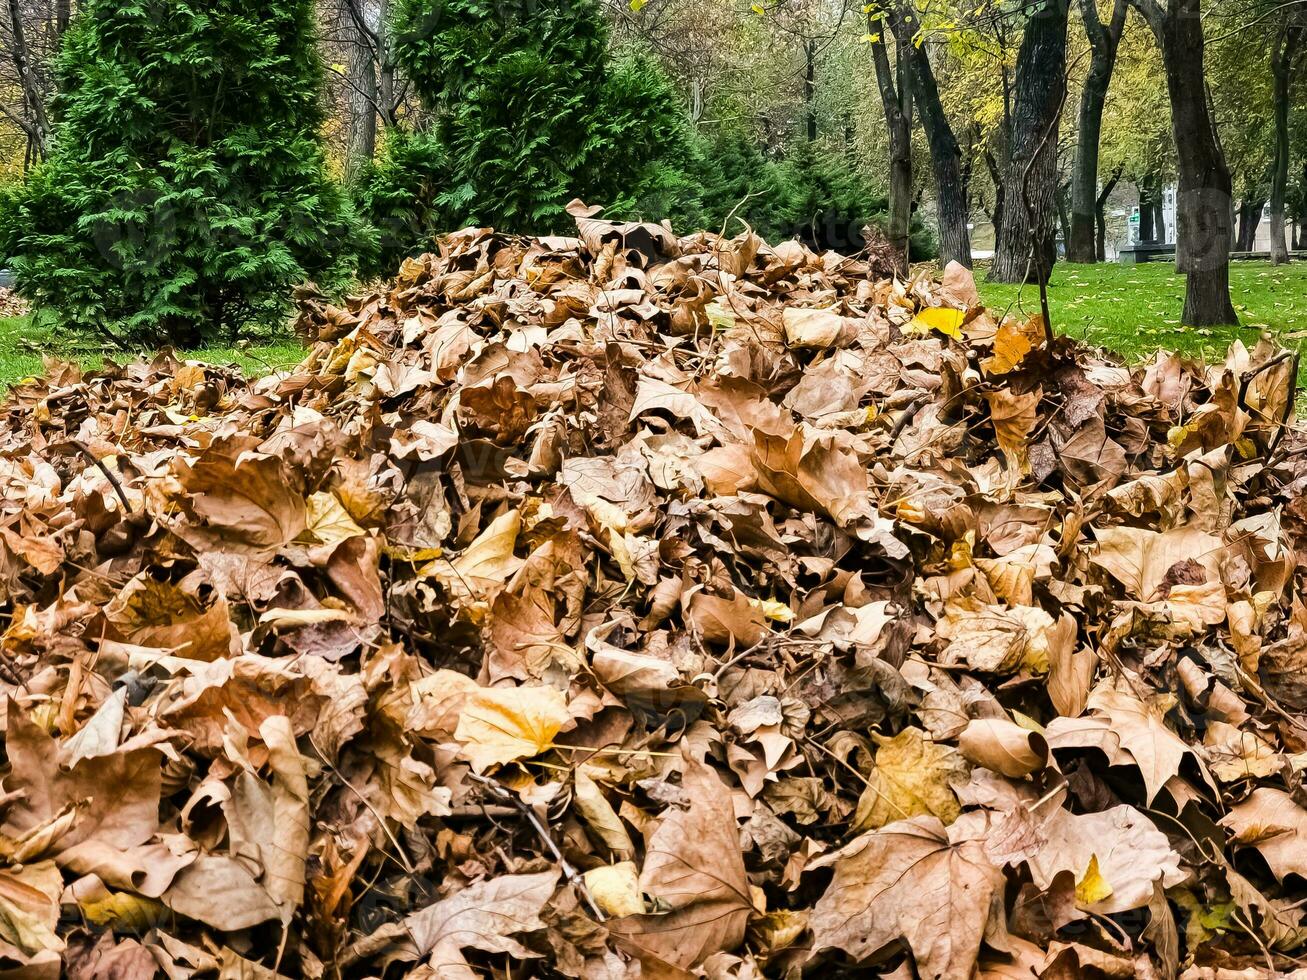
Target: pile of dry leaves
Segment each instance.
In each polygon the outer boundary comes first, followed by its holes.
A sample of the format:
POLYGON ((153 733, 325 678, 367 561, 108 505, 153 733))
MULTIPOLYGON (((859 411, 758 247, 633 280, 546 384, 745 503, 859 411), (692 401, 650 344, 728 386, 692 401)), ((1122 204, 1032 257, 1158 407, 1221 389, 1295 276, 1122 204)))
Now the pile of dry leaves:
POLYGON ((10 288, 0 287, 0 318, 10 318, 23 316, 30 312, 30 306, 25 300, 10 288))
POLYGON ((742 236, 675 238, 664 226, 608 224, 578 209, 578 237, 524 239, 469 229, 405 265, 391 289, 339 308, 307 298, 298 325, 316 341, 297 370, 257 381, 168 357, 85 375, 65 365, 11 395, 0 422, 0 665, 4 694, 0 975, 141 978, 152 976, 739 978, 861 974, 901 978, 1254 977, 1293 967, 1307 940, 1307 617, 1297 556, 1307 542, 1307 441, 1291 428, 1294 360, 1263 345, 1206 368, 1166 354, 1136 371, 979 307, 970 275, 878 281, 860 261, 742 236))

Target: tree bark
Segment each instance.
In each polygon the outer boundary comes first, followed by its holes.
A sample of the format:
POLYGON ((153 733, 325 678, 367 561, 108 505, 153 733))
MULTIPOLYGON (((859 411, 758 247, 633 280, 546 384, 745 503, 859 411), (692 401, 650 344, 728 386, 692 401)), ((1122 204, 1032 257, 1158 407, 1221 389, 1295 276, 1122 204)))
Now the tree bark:
POLYGON ((1257 231, 1267 199, 1259 197, 1246 197, 1240 202, 1238 227, 1236 239, 1236 250, 1247 252, 1255 249, 1257 231))
POLYGON ((1207 102, 1204 66, 1204 36, 1198 0, 1168 0, 1166 8, 1157 0, 1130 0, 1150 25, 1161 50, 1170 100, 1179 179, 1177 199, 1177 270, 1188 277, 1182 323, 1193 327, 1238 323, 1229 292, 1232 180, 1207 102))
POLYGON ((805 58, 804 101, 806 116, 807 138, 809 142, 815 142, 817 138, 817 120, 815 110, 815 70, 816 45, 814 40, 808 39, 804 43, 805 58))
POLYGON ((44 158, 47 152, 49 125, 42 92, 32 64, 19 0, 8 0, 13 46, 11 56, 16 68, 24 98, 25 111, 29 118, 27 130, 30 145, 36 158, 44 158))
POLYGON ((936 186, 940 259, 943 266, 955 260, 969 269, 972 265, 966 185, 962 177, 962 153, 943 107, 925 46, 917 46, 913 41, 916 25, 915 15, 910 8, 896 3, 889 8, 890 25, 900 49, 908 51, 912 89, 930 149, 936 186))
POLYGON ((906 273, 911 258, 909 246, 912 202, 912 154, 911 141, 913 102, 908 64, 910 57, 902 40, 896 39, 896 62, 894 68, 890 66, 884 34, 888 28, 882 19, 880 31, 873 23, 871 32, 876 38, 872 45, 873 56, 888 136, 890 165, 888 237, 901 270, 906 273))
POLYGON ((1070 180, 1057 185, 1055 199, 1058 219, 1064 245, 1069 239, 1071 230, 1070 221, 1070 180))
POLYGON ((71 20, 71 0, 56 0, 56 29, 58 37, 62 38, 70 26, 71 20))
POLYGON ((995 204, 991 220, 994 230, 995 241, 997 241, 1000 234, 1004 216, 1005 202, 1002 169, 990 148, 987 146, 984 153, 986 165, 995 189, 995 204))
POLYGON ((366 6, 363 0, 341 0, 343 34, 348 44, 348 98, 347 149, 345 165, 346 181, 353 181, 372 160, 375 154, 379 103, 376 36, 373 27, 368 22, 366 6))
POLYGON ((1289 126, 1290 92, 1294 59, 1302 36, 1303 28, 1295 11, 1289 12, 1279 31, 1271 60, 1273 83, 1273 107, 1275 144, 1270 203, 1270 257, 1274 265, 1286 264, 1289 260, 1285 237, 1285 217, 1290 149, 1289 126))
POLYGON ((1138 184, 1139 196, 1139 244, 1156 244, 1156 237, 1154 227, 1154 212, 1151 199, 1151 193, 1146 182, 1138 184))
POLYGON ((1097 261, 1102 262, 1106 261, 1105 241, 1106 237, 1106 205, 1122 174, 1123 166, 1119 164, 1097 195, 1095 206, 1095 212, 1097 232, 1096 237, 1096 249, 1097 261))
POLYGON ((1091 62, 1082 93, 1079 112, 1079 136, 1073 165, 1071 219, 1071 230, 1067 242, 1067 260, 1074 263, 1091 263, 1102 260, 1094 237, 1097 216, 1098 166, 1103 112, 1128 9, 1127 0, 1115 0, 1110 23, 1105 27, 1098 16, 1096 0, 1081 0, 1085 30, 1091 45, 1091 62))
POLYGON ((1047 282, 1056 258, 1055 232, 1057 175, 1056 166, 1059 121, 1066 84, 1066 52, 1068 21, 1067 0, 1051 0, 1044 7, 1035 9, 1028 19, 1017 58, 1010 155, 1004 181, 1006 210, 989 279, 998 283, 1047 282))

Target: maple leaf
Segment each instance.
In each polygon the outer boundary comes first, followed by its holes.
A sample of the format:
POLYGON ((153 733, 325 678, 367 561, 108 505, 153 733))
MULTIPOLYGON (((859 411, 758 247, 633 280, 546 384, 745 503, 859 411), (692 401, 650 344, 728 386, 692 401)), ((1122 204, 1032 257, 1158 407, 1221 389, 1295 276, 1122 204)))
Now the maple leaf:
POLYGON ((881 827, 894 821, 924 814, 934 815, 947 824, 955 820, 962 809, 952 788, 952 781, 957 778, 966 779, 965 763, 954 749, 928 740, 920 729, 910 728, 891 739, 875 736, 878 746, 875 756, 875 766, 859 801, 853 824, 855 830, 881 827))
POLYGON ((506 875, 476 883, 405 918, 403 925, 420 955, 429 956, 433 969, 441 976, 474 976, 461 951, 472 948, 486 952, 508 954, 518 958, 529 958, 532 954, 511 937, 516 933, 530 932, 545 927, 539 916, 554 893, 559 876, 556 870, 536 874, 506 875))
POLYGON ((839 947, 859 962, 867 961, 891 943, 902 938, 909 946, 921 976, 939 979, 970 976, 1004 879, 1000 870, 990 863, 976 840, 953 845, 943 825, 935 817, 919 816, 866 833, 831 857, 821 859, 820 865, 834 864, 834 877, 810 916, 814 950, 839 947))
POLYGON ((1060 872, 1069 872, 1076 882, 1076 903, 1082 910, 1104 914, 1112 914, 1148 905, 1153 897, 1155 882, 1169 889, 1189 877, 1180 867, 1181 859, 1164 836, 1139 810, 1123 805, 1099 812, 1077 815, 1062 809, 1054 810, 1038 824, 1045 843, 1028 862, 1037 885, 1049 889, 1060 872))
POLYGON ((753 906, 738 839, 734 810, 727 788, 707 765, 687 760, 682 784, 690 803, 686 809, 675 809, 655 825, 646 842, 646 860, 640 874, 640 890, 654 897, 667 912, 627 917, 610 923, 610 929, 628 942, 638 957, 686 968, 697 964, 713 953, 733 950, 743 941, 745 925, 753 906))
POLYGON ((1235 842, 1243 846, 1255 848, 1265 859, 1276 877, 1282 881, 1290 873, 1307 878, 1307 811, 1296 803, 1287 793, 1272 787, 1259 787, 1243 802, 1233 807, 1220 823, 1233 831, 1235 842))
POLYGON ((571 720, 564 694, 551 686, 469 690, 463 702, 454 738, 463 745, 463 752, 478 773, 492 766, 533 757, 548 750, 562 727, 571 720))

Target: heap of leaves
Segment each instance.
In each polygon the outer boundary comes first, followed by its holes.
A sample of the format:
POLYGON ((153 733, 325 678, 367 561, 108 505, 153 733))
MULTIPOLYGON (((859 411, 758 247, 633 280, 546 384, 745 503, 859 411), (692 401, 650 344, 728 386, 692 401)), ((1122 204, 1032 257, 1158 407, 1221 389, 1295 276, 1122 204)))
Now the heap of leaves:
POLYGON ((1291 965, 1307 939, 1307 616, 1297 558, 1307 534, 1307 441, 1291 428, 1294 362, 1265 344, 1205 368, 1165 354, 1134 370, 980 308, 969 273, 879 281, 864 261, 759 241, 600 221, 577 208, 578 237, 526 239, 467 229, 403 267, 391 290, 337 307, 306 298, 299 326, 316 341, 298 369, 257 381, 168 357, 84 375, 65 365, 11 395, 0 423, 0 600, 5 743, 0 851, 0 965, 33 976, 565 977, 799 977, 820 968, 902 978, 1257 977, 1291 965))
POLYGON ((0 319, 24 316, 30 312, 30 305, 10 288, 0 287, 0 319))

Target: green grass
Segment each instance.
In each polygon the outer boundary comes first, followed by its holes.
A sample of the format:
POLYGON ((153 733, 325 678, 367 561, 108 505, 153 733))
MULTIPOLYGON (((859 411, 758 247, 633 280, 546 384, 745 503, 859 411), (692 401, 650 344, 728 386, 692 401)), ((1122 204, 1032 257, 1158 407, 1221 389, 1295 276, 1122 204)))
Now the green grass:
MULTIPOLYGON (((1285 346, 1303 348, 1307 333, 1307 262, 1276 267, 1264 262, 1235 262, 1231 264, 1231 297, 1242 322, 1240 327, 1191 328, 1180 325, 1186 280, 1175 274, 1173 263, 1075 265, 1060 263, 1055 267, 1049 289, 1050 310, 1055 331, 1113 350, 1132 361, 1147 357, 1160 348, 1211 358, 1222 356, 1232 340, 1240 339, 1251 348, 1261 333, 1269 331, 1285 346)), ((983 270, 976 273, 982 300, 994 311, 1028 315, 1039 312, 1039 289, 986 283, 983 270)))
MULTIPOLYGON (((0 393, 22 379, 40 374, 42 370, 42 355, 46 354, 77 362, 85 368, 99 367, 106 356, 122 362, 128 355, 122 352, 102 348, 90 337, 74 340, 64 331, 56 331, 46 322, 39 322, 31 315, 0 319, 0 393)), ((286 336, 241 347, 212 346, 197 350, 177 352, 180 357, 224 365, 237 364, 250 376, 257 376, 294 365, 304 357, 304 348, 294 337, 286 336)))

